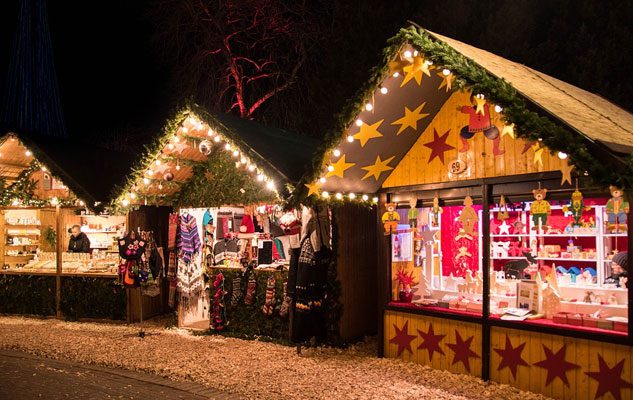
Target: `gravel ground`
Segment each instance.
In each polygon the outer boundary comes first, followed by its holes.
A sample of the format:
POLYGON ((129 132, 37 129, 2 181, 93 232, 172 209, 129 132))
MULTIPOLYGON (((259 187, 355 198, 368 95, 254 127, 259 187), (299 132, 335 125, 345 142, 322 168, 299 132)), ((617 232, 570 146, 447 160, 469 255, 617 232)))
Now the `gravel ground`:
POLYGON ((293 348, 265 342, 243 340, 218 336, 195 336, 179 329, 165 329, 157 322, 146 324, 146 331, 154 334, 143 339, 125 336, 138 332, 138 326, 101 323, 77 323, 16 317, 0 317, 0 349, 15 349, 54 359, 67 359, 77 362, 146 372, 180 381, 192 381, 254 399, 519 399, 523 400, 542 399, 546 397, 519 390, 506 385, 487 383, 469 376, 459 375, 393 359, 381 359, 374 357, 375 345, 371 340, 343 350, 330 348, 305 351, 299 357, 293 348))

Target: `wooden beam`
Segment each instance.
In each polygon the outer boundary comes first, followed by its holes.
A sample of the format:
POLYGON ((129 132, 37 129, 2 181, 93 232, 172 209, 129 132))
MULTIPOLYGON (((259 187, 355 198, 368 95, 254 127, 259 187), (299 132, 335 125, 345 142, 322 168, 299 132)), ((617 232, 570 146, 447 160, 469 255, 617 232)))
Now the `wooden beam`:
POLYGON ((62 242, 63 234, 63 217, 61 211, 61 207, 58 205, 55 210, 56 222, 56 276, 56 294, 55 296, 56 312, 57 319, 62 317, 61 306, 61 280, 63 257, 63 253, 64 247, 62 242))

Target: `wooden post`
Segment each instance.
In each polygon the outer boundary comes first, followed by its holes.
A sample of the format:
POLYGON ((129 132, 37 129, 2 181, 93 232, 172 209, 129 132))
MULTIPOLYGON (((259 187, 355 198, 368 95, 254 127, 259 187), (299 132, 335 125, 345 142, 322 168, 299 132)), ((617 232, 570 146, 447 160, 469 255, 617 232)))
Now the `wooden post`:
POLYGON ((64 237, 63 232, 63 217, 61 212, 61 208, 58 204, 55 209, 56 221, 56 290, 55 302, 56 306, 56 314, 57 318, 62 318, 61 307, 61 279, 63 259, 64 245, 62 239, 64 237))
MULTIPOLYGON (((633 290, 631 290, 631 286, 633 286, 633 275, 632 277, 632 281, 626 284, 627 288, 628 306, 628 339, 629 345, 633 345, 633 334, 632 330, 633 310, 633 290)), ((630 233, 631 225, 631 221, 633 221, 633 209, 629 208, 629 212, 627 214, 627 251, 630 252, 633 250, 633 237, 630 233)), ((633 190, 627 190, 625 194, 625 199, 630 202, 633 201, 633 190)), ((627 270, 632 272, 633 262, 629 256, 627 270)), ((605 266, 600 266, 603 268, 605 266)))
POLYGON ((482 260, 483 277, 482 321, 482 371, 481 376, 484 381, 488 381, 490 373, 490 353, 491 329, 489 317, 490 303, 490 234, 490 206, 492 194, 491 186, 485 182, 482 187, 482 202, 483 206, 482 215, 482 232, 480 232, 482 240, 482 260))
POLYGON ((0 238, 0 268, 4 269, 5 263, 5 250, 6 252, 5 245, 6 241, 5 220, 5 210, 0 210, 0 233, 1 231, 0 238))
POLYGON ((376 265, 377 281, 377 315, 378 325, 377 330, 378 346, 377 353, 378 357, 384 357, 385 350, 384 347, 384 313, 385 305, 391 300, 391 257, 390 236, 385 236, 383 224, 381 220, 382 211, 387 201, 387 194, 380 194, 376 213, 377 227, 376 231, 377 237, 377 261, 376 265))

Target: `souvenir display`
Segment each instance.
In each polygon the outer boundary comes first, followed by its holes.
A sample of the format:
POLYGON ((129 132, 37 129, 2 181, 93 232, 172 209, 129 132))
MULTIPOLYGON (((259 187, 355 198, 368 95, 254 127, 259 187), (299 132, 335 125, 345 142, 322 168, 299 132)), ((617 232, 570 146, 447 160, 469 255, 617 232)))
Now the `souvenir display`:
POLYGON ((612 233, 625 232, 627 231, 627 215, 629 211, 629 202, 623 198, 623 190, 615 186, 610 186, 609 189, 612 197, 607 201, 606 208, 608 226, 607 227, 608 231, 612 233))
POLYGON ((530 211, 532 216, 532 220, 534 225, 532 228, 534 230, 542 229, 547 230, 548 226, 547 225, 548 217, 551 213, 550 204, 545 199, 547 193, 547 189, 542 189, 540 188, 532 190, 535 201, 532 202, 530 206, 530 211))
POLYGON ((384 227, 386 236, 396 232, 398 224, 400 218, 396 210, 397 205, 394 203, 386 203, 385 207, 387 211, 382 215, 382 220, 384 227))
POLYGON ((408 222, 410 227, 413 228, 417 228, 418 216, 419 213, 417 208, 416 207, 417 203, 417 199, 416 198, 412 198, 409 203, 410 207, 410 208, 407 213, 408 222))

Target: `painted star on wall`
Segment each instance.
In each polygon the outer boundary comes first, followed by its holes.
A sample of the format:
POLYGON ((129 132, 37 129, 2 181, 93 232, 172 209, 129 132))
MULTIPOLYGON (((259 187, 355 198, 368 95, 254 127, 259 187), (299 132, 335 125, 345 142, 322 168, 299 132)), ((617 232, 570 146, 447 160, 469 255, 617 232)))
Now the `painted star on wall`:
POLYGON ((170 166, 166 163, 164 162, 159 165, 155 165, 152 169, 153 169, 154 173, 163 174, 170 169, 170 166))
POLYGON ((610 368, 601 355, 598 353, 599 371, 595 372, 585 372, 585 374, 598 382, 598 387, 594 398, 598 398, 609 392, 617 400, 622 400, 621 391, 625 388, 633 388, 633 384, 621 378, 624 366, 625 359, 620 360, 613 368, 610 368))
POLYGON ((533 146, 534 150, 534 165, 541 164, 539 165, 543 166, 543 162, 542 158, 544 150, 544 147, 541 147, 538 143, 533 146))
POLYGON ((452 89, 452 84, 454 80, 455 77, 453 73, 449 73, 448 75, 445 75, 441 72, 436 75, 443 79, 442 80, 437 90, 441 90, 444 86, 447 93, 448 92, 452 89))
POLYGON ((377 130, 384 121, 383 119, 371 125, 370 125, 363 122, 360 128, 359 132, 353 135, 354 138, 360 141, 361 147, 364 147, 367 142, 371 139, 381 137, 384 135, 377 130))
POLYGON ((521 154, 525 154, 534 144, 534 142, 530 141, 525 141, 524 146, 522 150, 521 154))
POLYGON ((418 332, 423 341, 417 348, 419 350, 427 350, 429 358, 430 362, 435 352, 437 352, 442 355, 446 355, 439 345, 440 343, 446 335, 436 334, 434 332, 433 325, 431 322, 429 325, 428 332, 424 332, 418 329, 418 332))
POLYGON ((344 177, 344 172, 348 169, 357 164, 353 163, 347 163, 346 160, 346 156, 344 153, 339 159, 336 163, 330 164, 333 168, 332 170, 327 172, 326 177, 335 176, 342 178, 344 177))
POLYGON ((511 227, 511 225, 507 224, 505 220, 503 220, 502 224, 498 225, 499 233, 500 234, 504 234, 508 235, 510 234, 509 230, 511 227))
POLYGON ((555 353, 543 343, 543 348, 546 359, 532 364, 536 366, 543 368, 547 370, 546 386, 549 386, 557 376, 568 388, 569 386, 569 382, 566 374, 569 370, 581 368, 580 366, 572 363, 565 360, 566 350, 566 343, 555 353))
POLYGON ((561 186, 562 186, 567 182, 570 186, 572 183, 571 172, 575 167, 567 162, 563 162, 560 170, 562 174, 561 181, 561 186))
POLYGON ((518 366, 529 366, 529 364, 520 356, 526 345, 526 342, 521 343, 518 347, 513 347, 511 342, 508 336, 506 335, 505 345, 505 349, 493 349, 501 358, 496 371, 500 371, 505 368, 509 368, 511 372, 514 379, 516 380, 516 374, 518 366))
POLYGON ((481 357, 471 349, 471 345, 474 338, 474 336, 470 336, 467 340, 463 340, 459 332, 455 330, 456 339, 456 343, 447 343, 447 346, 454 352, 454 356, 453 361, 451 365, 454 365, 459 362, 462 362, 467 371, 470 372, 470 367, 469 358, 479 358, 481 357))
POLYGON ((414 129, 414 131, 417 131, 417 125, 418 121, 428 116, 430 114, 421 112, 427 102, 423 102, 423 103, 413 110, 411 110, 405 106, 404 111, 404 116, 401 118, 391 123, 391 125, 401 125, 396 135, 399 135, 409 127, 414 129))
POLYGON ((307 195, 308 197, 314 194, 318 196, 319 196, 319 191, 318 184, 315 182, 311 184, 304 184, 308 189, 308 193, 307 195))
POLYGON ((399 329, 396 324, 393 325, 395 330, 395 336, 389 340, 389 343, 396 344, 398 347, 397 354, 398 358, 406 348, 411 355, 412 353, 411 343, 417 336, 408 334, 408 320, 404 324, 402 329, 399 329))
POLYGON ((388 165, 396 156, 393 156, 385 160, 381 160, 380 155, 378 155, 374 164, 363 167, 361 169, 368 171, 362 179, 363 181, 371 176, 373 176, 377 182, 378 181, 382 173, 393 169, 394 168, 388 165))
POLYGON ((432 67, 425 61, 423 57, 414 57, 413 62, 409 65, 403 67, 403 71, 405 74, 401 87, 405 85, 413 79, 419 86, 421 83, 423 74, 424 74, 430 77, 430 69, 434 68, 432 67))
POLYGON ((504 123, 501 133, 501 137, 503 137, 506 135, 510 136, 513 139, 515 139, 515 131, 514 133, 515 124, 513 123, 514 124, 506 125, 504 123))
POLYGON ((182 154, 182 152, 188 148, 189 148, 189 145, 183 140, 182 140, 177 143, 173 143, 174 147, 172 150, 170 150, 172 154, 182 154))
POLYGON ((485 115, 485 110, 484 105, 485 107, 486 102, 485 98, 475 96, 474 98, 476 105, 475 104, 476 108, 475 113, 478 114, 485 115))
POLYGON ((439 136, 436 130, 434 128, 434 139, 430 142, 423 144, 431 150, 431 154, 428 163, 431 163, 435 158, 439 158, 442 164, 444 164, 444 153, 450 150, 452 150, 456 148, 447 144, 446 141, 448 138, 450 131, 450 129, 446 131, 443 135, 439 136))

